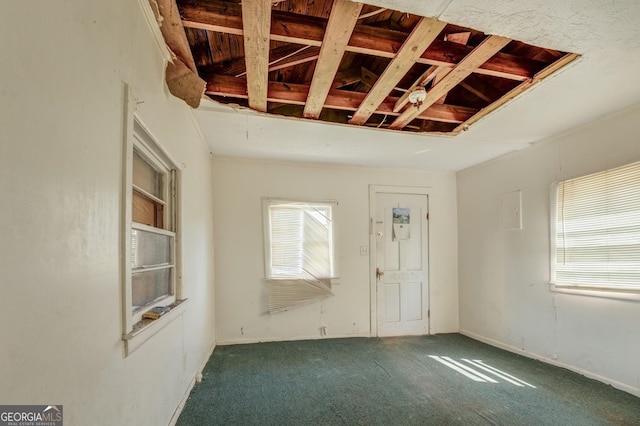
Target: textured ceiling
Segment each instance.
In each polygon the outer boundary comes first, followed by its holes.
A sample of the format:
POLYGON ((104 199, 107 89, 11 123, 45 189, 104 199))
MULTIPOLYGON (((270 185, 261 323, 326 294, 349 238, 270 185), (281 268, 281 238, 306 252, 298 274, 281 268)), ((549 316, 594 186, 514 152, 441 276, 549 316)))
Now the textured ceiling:
POLYGON ((245 109, 205 102, 195 114, 212 152, 217 155, 250 157, 376 166, 442 170, 458 170, 527 146, 531 143, 572 129, 640 101, 640 86, 635 82, 640 69, 640 1, 595 1, 507 0, 478 3, 470 0, 457 0, 438 2, 418 2, 407 0, 371 0, 369 4, 431 17, 491 34, 501 35, 535 45, 582 54, 581 58, 472 126, 469 130, 454 137, 438 137, 362 128, 336 124, 323 124, 306 120, 266 117, 245 109))

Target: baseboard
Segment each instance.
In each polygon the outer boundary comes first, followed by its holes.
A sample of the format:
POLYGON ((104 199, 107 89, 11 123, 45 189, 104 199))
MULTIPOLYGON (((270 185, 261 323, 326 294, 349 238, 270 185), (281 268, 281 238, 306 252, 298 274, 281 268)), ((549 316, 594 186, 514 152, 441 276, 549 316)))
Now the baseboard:
POLYGON ((559 367, 564 368, 582 375, 589 378, 599 381, 631 394, 640 398, 640 389, 598 374, 578 367, 561 362, 555 359, 543 356, 536 353, 524 350, 484 336, 475 333, 467 330, 460 330, 459 333, 468 337, 498 348, 544 362, 559 367))
POLYGON ((177 422, 179 417, 182 412, 190 394, 192 390, 202 373, 208 361, 212 355, 216 347, 216 343, 215 340, 212 346, 205 357, 197 371, 195 375, 191 380, 187 388, 173 414, 168 424, 170 426, 175 426, 177 422))
POLYGON ((358 334, 338 335, 319 336, 315 335, 311 336, 281 337, 253 338, 229 339, 225 339, 217 341, 217 345, 221 346, 243 344, 250 344, 272 342, 307 340, 335 339, 346 338, 372 337, 370 333, 362 333, 358 334))

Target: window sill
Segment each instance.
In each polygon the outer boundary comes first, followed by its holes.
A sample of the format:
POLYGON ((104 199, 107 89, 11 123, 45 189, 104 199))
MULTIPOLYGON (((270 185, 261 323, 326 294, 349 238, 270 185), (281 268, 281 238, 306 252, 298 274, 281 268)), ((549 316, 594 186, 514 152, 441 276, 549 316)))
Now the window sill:
POLYGON ((591 297, 640 302, 640 292, 636 290, 622 290, 594 287, 585 287, 562 285, 557 285, 553 283, 549 283, 550 291, 563 294, 568 294, 591 297))
POLYGON ((156 334, 184 313, 187 299, 176 300, 176 301, 170 305, 170 311, 157 319, 143 319, 134 325, 132 331, 124 335, 123 338, 125 345, 125 356, 129 356, 156 334))

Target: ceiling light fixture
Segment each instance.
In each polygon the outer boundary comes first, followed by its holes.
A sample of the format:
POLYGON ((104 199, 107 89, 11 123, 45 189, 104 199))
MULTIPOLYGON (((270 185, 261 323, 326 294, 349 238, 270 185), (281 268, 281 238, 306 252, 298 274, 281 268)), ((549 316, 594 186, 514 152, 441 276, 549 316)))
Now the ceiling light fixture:
POLYGON ((412 104, 417 107, 419 107, 426 98, 427 93, 425 88, 421 86, 416 86, 418 87, 413 88, 409 94, 408 99, 408 101, 412 104))

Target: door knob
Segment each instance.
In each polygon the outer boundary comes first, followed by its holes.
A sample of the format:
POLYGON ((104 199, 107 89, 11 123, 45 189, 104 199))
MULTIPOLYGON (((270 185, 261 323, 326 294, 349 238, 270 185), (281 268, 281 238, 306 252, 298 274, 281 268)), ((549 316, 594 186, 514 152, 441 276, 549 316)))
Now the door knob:
POLYGON ((376 269, 376 280, 379 280, 384 274, 383 270, 382 272, 377 266, 376 269))

